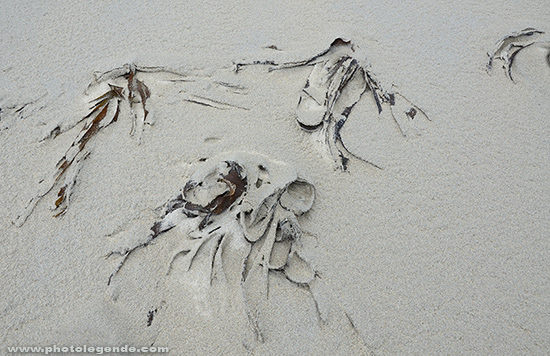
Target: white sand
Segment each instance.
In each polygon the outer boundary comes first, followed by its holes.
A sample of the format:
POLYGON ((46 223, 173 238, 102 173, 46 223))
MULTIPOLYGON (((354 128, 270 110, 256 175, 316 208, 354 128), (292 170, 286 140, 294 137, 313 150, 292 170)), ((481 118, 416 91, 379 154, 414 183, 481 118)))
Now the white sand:
POLYGON ((164 5, 145 1, 88 3, 77 1, 49 3, 3 1, 0 10, 0 146, 1 283, 0 314, 2 355, 8 346, 99 345, 168 346, 174 355, 438 355, 542 355, 550 353, 550 157, 550 71, 541 48, 527 48, 515 61, 516 84, 507 79, 497 63, 492 76, 485 73, 486 54, 502 36, 529 26, 549 32, 550 8, 545 0, 533 2, 416 1, 394 7, 390 1, 219 3, 192 2, 164 5), (154 244, 133 253, 110 287, 106 282, 119 260, 104 258, 113 248, 143 239, 159 215, 154 211, 182 188, 192 171, 191 162, 231 150, 255 151, 294 166, 315 186, 317 194, 312 210, 301 220, 303 229, 317 238, 306 247, 310 262, 320 275, 307 292, 274 273, 270 275, 270 294, 260 315, 264 343, 254 341, 238 295, 228 297, 203 279, 207 260, 199 261, 189 273, 175 270, 166 276, 167 267, 183 235, 175 230, 162 235, 154 244), (403 139, 386 109, 379 119, 369 102, 360 102, 341 133, 350 151, 383 167, 382 171, 354 159, 347 172, 340 172, 296 124, 294 110, 311 66, 268 73, 265 66, 248 67, 238 74, 232 72, 232 62, 272 59, 281 62, 308 58, 322 51, 337 37, 350 38, 386 88, 393 85, 431 117, 420 137, 403 139), (87 114, 89 96, 84 93, 95 71, 104 72, 131 62, 141 66, 162 66, 204 78, 205 85, 148 81, 152 94, 146 105, 156 124, 145 127, 140 145, 130 136, 131 114, 126 103, 117 122, 99 132, 88 144, 91 153, 81 170, 67 214, 55 220, 48 209, 55 199, 56 188, 40 201, 24 226, 18 228, 11 223, 78 134, 81 124, 52 140, 38 141, 54 124, 75 122, 87 114), (220 110, 183 101, 185 93, 207 96, 227 95, 208 85, 216 80, 246 86, 246 94, 229 94, 231 102, 249 109, 220 110), (158 310, 148 328, 148 312, 158 310), (326 320, 320 320, 312 297, 326 320))

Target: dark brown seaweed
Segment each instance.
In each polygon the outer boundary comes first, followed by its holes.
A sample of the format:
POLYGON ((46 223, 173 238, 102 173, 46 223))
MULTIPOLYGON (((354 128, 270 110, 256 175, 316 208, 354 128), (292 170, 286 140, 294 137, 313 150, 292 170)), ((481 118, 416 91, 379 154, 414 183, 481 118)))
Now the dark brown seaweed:
MULTIPOLYGON (((58 217, 64 214, 67 208, 66 204, 67 200, 76 181, 80 167, 70 168, 76 163, 80 164, 86 157, 90 153, 84 149, 90 139, 96 135, 101 129, 108 126, 117 119, 119 111, 119 104, 122 97, 122 88, 117 86, 110 85, 110 90, 91 101, 93 105, 90 111, 82 120, 86 120, 86 123, 62 158, 58 161, 50 182, 43 180, 40 184, 39 191, 36 196, 30 200, 22 214, 17 217, 14 222, 17 226, 21 226, 26 220, 40 199, 50 191, 66 174, 69 169, 73 170, 72 174, 66 177, 64 185, 58 191, 53 210, 57 210, 53 217, 58 217)), ((56 127, 54 131, 58 132, 60 128, 56 127)))
MULTIPOLYGON (((242 176, 242 168, 238 163, 231 161, 225 161, 229 168, 229 172, 217 179, 219 181, 225 183, 228 189, 204 206, 187 201, 184 197, 185 193, 198 186, 198 182, 191 181, 187 182, 183 190, 184 193, 178 195, 167 203, 166 206, 164 217, 173 212, 180 209, 189 217, 204 216, 203 220, 199 223, 199 230, 203 230, 209 223, 212 216, 218 215, 226 211, 247 190, 247 178, 242 176)), ((172 229, 175 225, 164 219, 153 224, 151 228, 151 232, 146 241, 122 252, 112 252, 107 257, 114 255, 122 255, 123 259, 115 270, 110 276, 108 282, 109 286, 113 278, 118 272, 131 253, 140 248, 147 246, 161 234, 172 229)))
POLYGON ((158 308, 149 311, 147 317, 147 321, 146 326, 149 327, 151 326, 155 315, 158 311, 158 308))

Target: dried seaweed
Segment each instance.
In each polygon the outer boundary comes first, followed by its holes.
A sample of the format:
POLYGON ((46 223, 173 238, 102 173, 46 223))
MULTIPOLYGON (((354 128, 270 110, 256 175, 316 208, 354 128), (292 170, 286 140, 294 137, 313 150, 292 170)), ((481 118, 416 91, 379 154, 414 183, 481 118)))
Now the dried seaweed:
POLYGON ((134 124, 132 128, 131 134, 135 133, 137 126, 140 133, 143 131, 143 126, 147 119, 148 111, 146 108, 146 100, 150 97, 150 93, 149 89, 143 82, 136 78, 136 71, 134 66, 130 66, 130 70, 127 75, 128 79, 128 98, 133 111, 135 117, 133 121, 134 124), (143 116, 139 118, 136 109, 134 109, 134 105, 141 105, 142 113, 138 114, 143 116))
MULTIPOLYGON (((122 86, 124 81, 127 91, 126 98, 130 105, 133 120, 130 134, 136 137, 139 144, 145 124, 148 122, 149 111, 146 106, 147 102, 151 95, 150 89, 144 82, 145 78, 154 74, 157 79, 162 78, 163 81, 174 83, 180 82, 189 83, 194 83, 205 82, 204 78, 196 77, 189 77, 179 72, 162 67, 146 67, 140 66, 130 63, 97 76, 90 86, 108 81, 115 81, 122 86)), ((247 108, 189 93, 185 90, 179 90, 179 93, 183 96, 182 100, 196 104, 224 110, 231 109, 243 109, 248 110, 247 108)), ((241 94, 246 93, 246 88, 234 84, 219 82, 214 82, 215 84, 226 87, 234 94, 241 94)), ((210 84, 206 82, 207 87, 210 84)))
POLYGON ((138 143, 141 141, 141 137, 149 112, 146 107, 146 103, 151 94, 150 90, 146 84, 138 78, 138 74, 143 73, 170 73, 176 75, 180 75, 162 67, 141 67, 130 63, 122 67, 114 69, 99 76, 94 81, 89 87, 94 84, 112 81, 116 81, 121 87, 125 81, 126 91, 124 92, 120 91, 120 98, 128 101, 132 112, 132 128, 130 134, 137 137, 138 143))
MULTIPOLYGON (((122 76, 127 82, 127 95, 122 86, 107 83, 108 90, 91 101, 92 106, 89 113, 75 124, 62 130, 60 125, 53 127, 43 139, 54 138, 65 131, 85 120, 84 126, 64 155, 57 164, 51 178, 40 182, 38 192, 29 202, 22 213, 13 222, 18 226, 22 226, 40 199, 50 191, 58 183, 62 176, 66 176, 65 182, 59 190, 52 210, 56 211, 53 217, 59 217, 65 213, 69 199, 82 163, 89 153, 85 148, 86 144, 102 129, 117 121, 120 111, 120 101, 128 100, 134 116, 132 133, 136 131, 136 125, 141 131, 148 113, 145 104, 150 95, 149 89, 143 82, 136 78, 136 72, 144 68, 129 64, 121 68, 118 68, 99 77, 101 81, 112 80, 122 76), (70 169, 76 163, 76 168, 70 169), (71 169, 71 174, 67 173, 71 169)), ((99 83, 97 77, 95 83, 99 83)))
POLYGON ((158 311, 158 308, 153 309, 155 310, 150 310, 148 313, 147 317, 147 321, 146 326, 149 327, 151 326, 153 321, 154 317, 158 311))
MULTIPOLYGON (((210 107, 223 110, 236 109, 249 110, 248 108, 235 105, 215 100, 200 96, 191 94, 185 94, 183 100, 189 102, 204 106, 210 107)), ((184 93, 181 90, 180 93, 184 93)))
POLYGON ((95 134, 103 128, 108 126, 113 122, 117 121, 120 109, 119 105, 122 98, 122 88, 116 86, 110 85, 110 90, 96 98, 92 101, 93 105, 89 114, 79 121, 87 120, 80 132, 62 158, 58 162, 53 173, 49 179, 40 181, 38 190, 36 194, 29 202, 22 213, 16 218, 14 222, 16 226, 22 226, 28 217, 32 212, 40 199, 53 189, 64 175, 66 180, 59 190, 52 210, 57 212, 53 215, 56 217, 63 215, 66 211, 68 202, 78 174, 82 166, 82 162, 88 157, 89 151, 85 149, 87 143, 95 134))
MULTIPOLYGON (((187 81, 194 82, 198 80, 187 78, 181 74, 163 67, 141 67, 131 63, 96 76, 88 87, 87 91, 96 86, 107 89, 90 102, 92 106, 88 114, 71 125, 58 124, 51 127, 41 140, 51 139, 85 121, 84 126, 62 158, 58 162, 50 179, 43 179, 39 184, 38 191, 29 202, 22 213, 14 219, 14 224, 21 227, 32 212, 39 200, 50 191, 60 180, 62 176, 66 177, 65 181, 58 192, 53 208, 55 217, 63 215, 66 211, 70 195, 75 184, 82 163, 89 153, 85 148, 86 144, 102 129, 117 121, 120 113, 120 101, 128 101, 132 117, 132 128, 130 134, 136 137, 139 145, 144 127, 148 121, 149 111, 146 105, 151 95, 150 89, 139 76, 153 74, 166 77, 170 81, 187 81), (77 166, 73 170, 72 166, 77 166)), ((183 100, 219 109, 245 109, 247 108, 187 93, 183 100)), ((233 93, 246 93, 246 88, 228 83, 215 82, 233 93)), ((24 109, 27 104, 17 108, 16 113, 24 109)))
POLYGON ((401 135, 406 138, 407 134, 402 125, 421 115, 424 119, 429 120, 425 112, 397 91, 386 91, 366 65, 362 65, 359 60, 353 57, 354 47, 350 41, 337 37, 327 49, 312 57, 304 60, 279 64, 269 61, 258 61, 250 63, 235 63, 235 72, 248 65, 270 65, 269 71, 305 66, 314 66, 303 88, 296 110, 296 118, 299 125, 305 131, 318 133, 316 137, 317 141, 321 142, 330 156, 336 161, 340 169, 346 171, 350 157, 354 157, 379 169, 379 166, 350 152, 345 145, 341 136, 341 130, 356 105, 362 98, 369 91, 380 115, 384 106, 389 106, 392 117, 401 135), (394 111, 396 100, 403 102, 409 108, 402 113, 402 118, 398 120, 394 111))
MULTIPOLYGON (((511 81, 515 83, 512 73, 512 69, 514 62, 516 56, 523 50, 534 45, 539 44, 548 43, 545 41, 539 41, 535 39, 546 33, 533 28, 526 28, 522 30, 508 35, 497 41, 495 51, 486 53, 488 56, 487 71, 490 75, 492 73, 493 65, 495 59, 502 61, 502 67, 504 70, 506 75, 511 81)), ((547 57, 548 64, 550 67, 550 50, 547 57)))
POLYGON ((283 273, 288 280, 299 287, 307 287, 318 275, 303 257, 300 242, 303 235, 298 218, 311 209, 314 198, 314 186, 300 178, 292 168, 280 162, 272 161, 263 156, 241 152, 206 160, 184 186, 181 192, 165 204, 162 218, 152 225, 150 234, 145 240, 130 247, 111 252, 109 256, 118 255, 122 258, 108 280, 109 285, 133 252, 149 245, 163 233, 177 226, 188 228, 188 235, 183 248, 175 253, 168 265, 168 274, 172 271, 176 258, 186 272, 190 269, 196 256, 209 244, 210 258, 210 284, 219 277, 228 283, 241 289, 250 323, 259 341, 262 337, 258 320, 262 303, 268 298, 268 276, 270 271, 283 273), (235 240, 249 247, 241 255, 242 261, 226 261, 222 258, 235 240), (230 271, 236 264, 241 266, 239 271, 230 271), (232 280, 227 275, 235 276, 232 280), (227 267, 225 263, 234 264, 227 267))
POLYGON ((214 84, 219 85, 217 86, 223 87, 230 91, 231 93, 236 94, 247 94, 247 88, 241 85, 218 81, 214 81, 214 84))
POLYGON ((45 92, 44 94, 34 99, 21 103, 4 105, 3 107, 0 107, 0 132, 9 129, 13 125, 19 120, 24 120, 35 112, 43 108, 45 104, 43 100, 47 95, 45 92))

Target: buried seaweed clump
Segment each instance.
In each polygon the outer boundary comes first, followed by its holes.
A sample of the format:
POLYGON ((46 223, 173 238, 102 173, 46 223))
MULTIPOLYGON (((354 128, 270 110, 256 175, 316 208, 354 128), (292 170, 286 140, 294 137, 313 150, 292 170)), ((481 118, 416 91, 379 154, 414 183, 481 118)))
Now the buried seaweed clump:
POLYGON ((108 256, 119 255, 121 260, 109 278, 108 284, 112 284, 114 278, 134 251, 149 245, 165 232, 177 227, 186 234, 183 249, 175 253, 168 265, 168 274, 177 257, 186 272, 190 269, 196 256, 202 251, 210 251, 208 266, 211 284, 216 278, 240 287, 247 306, 248 317, 258 339, 262 339, 258 320, 259 306, 268 296, 268 277, 271 271, 281 273, 293 284, 308 289, 316 274, 301 252, 301 240, 303 233, 298 219, 312 208, 315 193, 313 185, 300 177, 293 168, 284 163, 271 160, 261 155, 239 152, 206 160, 183 187, 182 191, 165 204, 162 218, 152 225, 149 236, 142 242, 113 252, 108 256), (225 261, 226 250, 230 249, 240 245, 239 260, 225 261))
POLYGON ((354 108, 367 92, 371 96, 379 115, 384 107, 388 107, 398 130, 403 137, 407 137, 420 116, 424 120, 430 120, 425 112, 397 91, 384 89, 369 68, 354 56, 355 47, 351 41, 338 38, 332 42, 329 48, 310 58, 300 61, 278 64, 273 61, 257 61, 250 63, 235 63, 235 71, 239 72, 243 67, 250 65, 270 65, 270 71, 305 66, 312 66, 311 71, 303 88, 296 109, 296 120, 300 127, 307 132, 311 132, 316 141, 320 143, 324 153, 333 159, 341 170, 346 171, 351 156, 378 168, 379 166, 349 151, 342 140, 341 131, 354 108))

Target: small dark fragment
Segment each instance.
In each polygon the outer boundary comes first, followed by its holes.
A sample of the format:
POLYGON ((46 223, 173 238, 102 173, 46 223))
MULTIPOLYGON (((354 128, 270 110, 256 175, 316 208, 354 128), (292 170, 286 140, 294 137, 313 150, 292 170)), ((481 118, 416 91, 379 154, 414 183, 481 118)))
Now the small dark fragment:
POLYGON ((147 317, 147 327, 149 327, 151 326, 155 315, 158 311, 158 308, 155 309, 150 311, 149 310, 147 317))
POLYGON ((395 106, 395 94, 393 93, 387 93, 387 95, 385 95, 385 98, 387 98, 387 102, 392 106, 395 106))
POLYGON ((411 107, 408 111, 405 112, 406 116, 410 118, 411 120, 415 117, 417 113, 416 109, 411 107))
POLYGON ((264 61, 254 61, 251 63, 235 63, 234 71, 237 73, 241 70, 241 68, 246 66, 253 65, 273 65, 273 66, 277 65, 274 61, 268 60, 264 61))
POLYGON ((151 241, 160 235, 160 234, 170 230, 175 226, 165 227, 164 228, 164 224, 161 222, 156 222, 151 228, 152 233, 151 237, 151 241))
POLYGON ((340 151, 339 155, 341 162, 342 170, 345 171, 346 171, 348 166, 349 158, 345 157, 343 153, 341 152, 340 151))
POLYGON ((145 109, 146 101, 150 96, 150 92, 148 88, 142 81, 136 80, 138 92, 141 98, 141 101, 144 112, 144 119, 145 121, 149 112, 145 109))
POLYGON ((61 132, 61 130, 59 126, 58 126, 54 128, 46 138, 46 139, 53 138, 57 137, 61 132))
POLYGON ((185 202, 182 194, 177 195, 175 198, 168 202, 165 211, 165 215, 171 212, 184 206, 185 204, 185 202))

